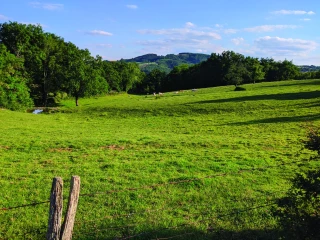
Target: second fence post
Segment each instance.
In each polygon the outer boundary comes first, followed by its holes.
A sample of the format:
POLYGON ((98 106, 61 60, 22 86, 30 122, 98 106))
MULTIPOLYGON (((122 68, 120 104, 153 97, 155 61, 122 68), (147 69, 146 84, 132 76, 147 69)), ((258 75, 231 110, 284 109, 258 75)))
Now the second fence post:
POLYGON ((62 227, 62 231, 61 240, 71 240, 72 238, 73 229, 76 212, 77 208, 80 190, 80 177, 78 176, 72 176, 71 181, 70 187, 70 191, 68 205, 66 216, 64 220, 64 223, 62 227))

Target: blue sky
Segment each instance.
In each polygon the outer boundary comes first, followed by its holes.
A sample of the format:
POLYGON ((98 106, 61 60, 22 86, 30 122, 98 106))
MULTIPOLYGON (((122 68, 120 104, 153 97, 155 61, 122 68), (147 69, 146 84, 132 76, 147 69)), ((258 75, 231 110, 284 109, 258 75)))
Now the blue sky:
POLYGON ((0 22, 15 21, 22 23, 42 24, 44 31, 53 33, 75 44, 81 48, 88 48, 93 55, 99 55, 108 60, 126 59, 149 53, 155 53, 159 55, 165 55, 170 53, 189 52, 210 54, 230 50, 249 56, 258 57, 271 57, 277 60, 291 60, 296 64, 320 65, 320 0, 314 0, 227 0, 101 0, 59 0, 55 1, 19 0, 0 0, 0 22))

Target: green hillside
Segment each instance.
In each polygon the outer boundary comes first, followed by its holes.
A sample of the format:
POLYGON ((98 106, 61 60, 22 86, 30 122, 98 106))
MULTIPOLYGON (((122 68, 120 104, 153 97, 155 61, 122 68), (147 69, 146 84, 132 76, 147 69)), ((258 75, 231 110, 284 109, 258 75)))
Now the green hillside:
POLYGON ((306 138, 306 127, 309 123, 320 124, 320 80, 271 82, 244 85, 246 91, 235 92, 233 86, 229 86, 165 93, 161 96, 147 95, 143 96, 123 94, 83 99, 79 107, 75 107, 72 99, 62 101, 60 106, 45 114, 33 114, 0 109, 0 154, 1 158, 0 177, 0 239, 45 239, 48 221, 48 201, 53 176, 61 176, 64 180, 64 199, 68 196, 69 179, 73 174, 81 177, 81 193, 73 235, 75 239, 159 239, 164 238, 193 239, 280 239, 278 222, 271 211, 276 199, 284 196, 290 185, 289 180, 298 172, 309 169, 317 169, 320 165, 315 161, 306 161, 316 153, 302 149, 301 140, 306 138))
POLYGON ((125 59, 122 61, 131 62, 135 62, 139 63, 140 69, 145 72, 148 73, 152 71, 154 69, 158 69, 168 73, 173 69, 173 67, 183 64, 186 64, 191 65, 199 63, 206 60, 211 56, 206 54, 192 53, 180 53, 176 55, 174 54, 169 54, 165 56, 159 56, 155 54, 148 54, 140 56, 130 59, 125 59))

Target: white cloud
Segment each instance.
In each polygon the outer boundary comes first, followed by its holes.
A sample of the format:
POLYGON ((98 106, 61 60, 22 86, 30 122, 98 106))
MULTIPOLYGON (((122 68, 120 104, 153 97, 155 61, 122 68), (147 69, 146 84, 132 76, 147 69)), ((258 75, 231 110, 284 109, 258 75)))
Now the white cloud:
POLYGON ((5 20, 3 21, 9 20, 9 18, 5 16, 0 14, 0 20, 5 20))
POLYGON ((96 44, 97 47, 107 48, 111 48, 112 46, 112 44, 96 44))
POLYGON ((240 30, 234 29, 225 29, 224 32, 226 34, 234 34, 238 32, 240 30))
POLYGON ((142 34, 155 35, 159 38, 155 40, 149 40, 136 42, 143 47, 141 53, 149 53, 151 52, 159 54, 177 53, 186 51, 191 52, 209 52, 207 53, 216 52, 222 52, 224 49, 220 46, 213 43, 217 40, 221 39, 221 37, 216 30, 206 27, 198 27, 193 23, 187 22, 183 28, 161 29, 157 30, 149 29, 139 30, 138 33, 142 34))
POLYGON ((215 27, 219 28, 223 28, 223 25, 219 24, 215 24, 215 27))
POLYGON ((178 28, 176 29, 169 29, 153 30, 149 30, 147 29, 143 30, 139 30, 137 31, 141 34, 160 35, 166 35, 183 36, 188 37, 186 36, 193 37, 204 37, 213 39, 217 40, 222 38, 221 37, 218 33, 211 31, 206 31, 196 30, 188 28, 178 28))
POLYGON ((244 42, 244 39, 242 37, 238 37, 238 38, 231 39, 231 40, 235 45, 239 45, 244 42))
POLYGON ((64 8, 64 5, 62 4, 45 3, 35 2, 29 2, 29 6, 30 5, 35 8, 40 8, 48 10, 60 10, 64 8))
POLYGON ((91 30, 93 31, 86 32, 86 34, 93 35, 110 36, 114 35, 113 34, 105 31, 99 30, 91 30))
POLYGON ((311 21, 311 19, 309 18, 302 18, 304 19, 300 19, 300 21, 311 21))
POLYGON ((286 38, 275 37, 265 36, 266 37, 262 37, 255 40, 255 44, 259 51, 265 53, 266 53, 272 56, 306 56, 309 52, 313 51, 317 48, 318 44, 314 41, 298 39, 286 38))
POLYGON ((191 22, 187 22, 185 25, 186 28, 190 28, 195 27, 195 26, 196 25, 191 22))
POLYGON ((197 39, 174 38, 159 40, 152 40, 140 41, 136 43, 143 46, 142 53, 149 53, 151 52, 159 54, 165 54, 183 52, 187 51, 190 52, 196 52, 207 53, 218 52, 220 53, 225 50, 222 47, 212 43, 211 41, 204 39, 201 40, 197 39))
POLYGON ((127 8, 133 9, 137 9, 139 7, 136 5, 126 5, 127 8))
POLYGON ((245 28, 244 30, 248 32, 269 32, 277 30, 290 29, 295 29, 299 27, 295 25, 261 25, 263 26, 258 26, 250 28, 245 28))
POLYGON ((306 12, 308 11, 298 10, 279 10, 281 11, 276 11, 272 12, 273 14, 286 15, 312 15, 316 13, 312 11, 310 11, 306 12))

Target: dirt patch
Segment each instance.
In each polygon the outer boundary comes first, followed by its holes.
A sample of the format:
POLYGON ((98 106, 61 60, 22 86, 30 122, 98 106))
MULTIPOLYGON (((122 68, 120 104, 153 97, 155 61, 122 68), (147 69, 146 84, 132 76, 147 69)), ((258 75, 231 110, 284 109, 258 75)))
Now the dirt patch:
POLYGON ((60 152, 58 153, 65 152, 71 152, 74 150, 71 148, 66 147, 68 148, 51 148, 46 151, 51 152, 60 152))
POLYGON ((1 149, 9 150, 11 148, 8 146, 0 146, 0 150, 1 149))
POLYGON ((121 151, 125 150, 125 147, 123 146, 114 145, 110 145, 108 146, 104 146, 100 148, 114 150, 121 151))

